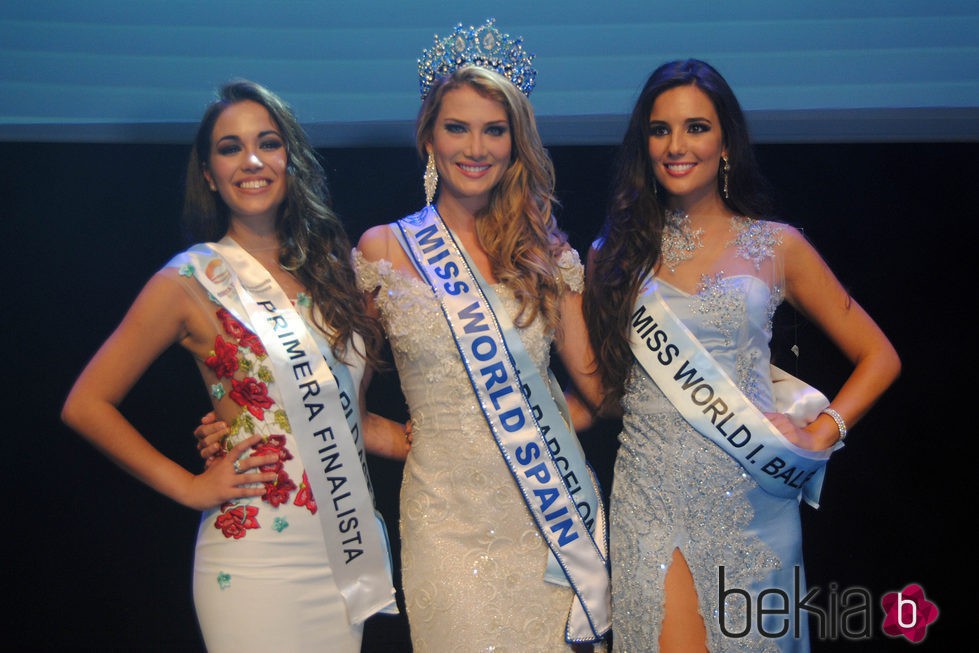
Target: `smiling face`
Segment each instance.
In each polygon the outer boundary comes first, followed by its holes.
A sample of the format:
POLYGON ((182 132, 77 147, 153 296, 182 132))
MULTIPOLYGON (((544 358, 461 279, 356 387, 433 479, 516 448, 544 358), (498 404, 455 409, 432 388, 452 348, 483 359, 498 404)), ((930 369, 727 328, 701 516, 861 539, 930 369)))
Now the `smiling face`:
POLYGON ((434 123, 428 148, 434 155, 439 174, 441 188, 439 202, 452 201, 463 203, 471 212, 476 212, 488 203, 491 191, 500 181, 511 162, 512 144, 510 123, 504 106, 498 101, 485 97, 468 84, 448 91, 444 94, 434 123))
POLYGON ((720 122, 715 108, 708 96, 695 85, 673 87, 656 98, 650 113, 648 149, 651 164, 657 180, 670 196, 671 207, 689 211, 691 207, 705 203, 721 203, 717 184, 718 172, 722 155, 726 154, 720 122))
POLYGON ((228 208, 230 219, 249 220, 269 220, 274 224, 278 211, 286 196, 286 170, 288 158, 284 142, 278 127, 272 119, 267 109, 257 102, 246 100, 227 106, 217 119, 211 134, 210 153, 204 175, 213 190, 217 191, 228 208))

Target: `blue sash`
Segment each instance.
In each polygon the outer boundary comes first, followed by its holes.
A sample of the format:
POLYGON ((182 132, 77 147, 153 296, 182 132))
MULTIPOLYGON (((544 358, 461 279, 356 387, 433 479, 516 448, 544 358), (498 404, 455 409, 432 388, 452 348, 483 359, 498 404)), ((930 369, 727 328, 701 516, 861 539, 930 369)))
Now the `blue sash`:
POLYGON ((399 221, 395 233, 423 279, 431 285, 450 328, 466 370, 488 424, 526 504, 550 550, 549 572, 544 579, 571 587, 575 594, 567 624, 566 639, 572 642, 598 641, 610 628, 610 600, 604 513, 599 493, 579 443, 554 397, 564 398, 559 388, 542 378, 500 300, 444 224, 434 207, 428 207, 399 221))

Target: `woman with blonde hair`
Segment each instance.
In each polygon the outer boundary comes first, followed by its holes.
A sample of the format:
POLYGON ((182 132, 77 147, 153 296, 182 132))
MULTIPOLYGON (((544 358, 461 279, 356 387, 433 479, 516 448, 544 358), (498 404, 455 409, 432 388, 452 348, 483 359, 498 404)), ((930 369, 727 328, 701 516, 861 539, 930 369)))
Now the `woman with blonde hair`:
POLYGON ((427 162, 425 182, 428 205, 416 214, 366 231, 354 255, 358 279, 379 313, 391 346, 411 415, 413 440, 405 469, 401 495, 402 576, 414 651, 489 650, 554 651, 598 641, 608 628, 608 587, 602 510, 579 444, 562 411, 563 399, 547 369, 552 340, 574 383, 586 397, 596 398, 597 385, 581 310, 582 265, 552 216, 554 171, 539 135, 528 98, 536 74, 520 43, 501 33, 489 22, 477 28, 458 26, 453 35, 436 43, 419 61, 423 103, 417 119, 417 147, 427 162))

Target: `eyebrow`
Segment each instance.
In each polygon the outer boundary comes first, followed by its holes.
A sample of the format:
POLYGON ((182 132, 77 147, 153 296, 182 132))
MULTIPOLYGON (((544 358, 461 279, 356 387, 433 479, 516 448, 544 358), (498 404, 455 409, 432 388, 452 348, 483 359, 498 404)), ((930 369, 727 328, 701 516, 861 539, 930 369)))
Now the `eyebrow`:
MULTIPOLYGON (((713 124, 713 121, 705 117, 690 117, 692 118, 685 119, 683 123, 687 124, 695 122, 705 122, 713 124)), ((661 123, 666 123, 669 121, 658 119, 650 119, 648 124, 661 123)))
MULTIPOLYGON (((466 120, 449 116, 442 117, 442 122, 454 122, 467 125, 471 122, 466 120)), ((488 121, 483 124, 505 124, 509 122, 509 118, 500 118, 502 119, 488 121)))
MULTIPOLYGON (((230 134, 218 138, 215 142, 219 143, 225 140, 229 140, 242 141, 241 137, 236 134, 230 134)), ((281 134, 276 130, 266 130, 258 133, 258 138, 263 138, 269 135, 274 135, 280 138, 282 138, 281 134)))

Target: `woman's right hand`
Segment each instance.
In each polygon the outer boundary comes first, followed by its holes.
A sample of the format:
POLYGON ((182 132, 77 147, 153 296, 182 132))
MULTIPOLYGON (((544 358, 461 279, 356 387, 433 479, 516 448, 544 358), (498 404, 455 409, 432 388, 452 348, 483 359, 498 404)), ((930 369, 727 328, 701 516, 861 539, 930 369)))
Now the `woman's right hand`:
POLYGON ((197 510, 206 510, 222 504, 233 499, 262 496, 266 491, 264 484, 275 481, 277 477, 277 471, 263 471, 259 468, 273 465, 279 460, 276 454, 243 457, 252 446, 261 442, 261 435, 255 435, 239 443, 226 454, 209 461, 204 472, 193 477, 184 499, 181 503, 197 510))
POLYGON ((226 423, 217 419, 213 410, 202 417, 200 425, 195 429, 194 434, 198 441, 197 447, 200 452, 201 457, 205 459, 205 467, 209 468, 219 459, 225 437, 230 433, 226 423))

